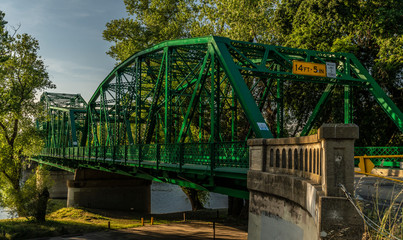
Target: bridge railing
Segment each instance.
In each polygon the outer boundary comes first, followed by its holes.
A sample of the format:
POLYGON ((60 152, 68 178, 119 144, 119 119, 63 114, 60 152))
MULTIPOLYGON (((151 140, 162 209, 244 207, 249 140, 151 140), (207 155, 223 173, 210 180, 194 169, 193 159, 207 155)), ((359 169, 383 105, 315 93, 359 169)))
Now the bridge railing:
MULTIPOLYGON (((256 150, 254 146, 262 144, 263 147, 262 152, 267 155, 262 159, 266 160, 262 164, 261 169, 262 171, 276 174, 287 174, 296 176, 311 180, 315 183, 320 184, 322 180, 323 170, 322 171, 323 161, 323 147, 321 143, 318 139, 317 135, 305 136, 307 137, 291 138, 267 139, 263 139, 250 140, 248 144, 251 146, 251 158, 253 158, 256 150), (262 143, 257 142, 260 140, 262 143)), ((256 161, 251 161, 252 164, 260 164, 256 161)), ((251 169, 254 169, 261 166, 251 166, 251 169)))
MULTIPOLYGON (((403 155, 403 147, 355 147, 355 156, 381 156, 378 158, 371 158, 371 160, 377 168, 378 167, 399 168, 402 166, 400 164, 403 160, 403 158, 391 157, 385 157, 383 156, 390 155, 403 155)), ((357 158, 355 161, 355 165, 358 166, 359 161, 357 158)))
POLYGON ((252 139, 247 141, 250 148, 250 173, 257 173, 255 172, 267 173, 271 176, 289 176, 307 180, 313 184, 322 185, 322 190, 326 196, 344 196, 337 186, 340 183, 346 186, 349 191, 353 191, 354 167, 353 163, 354 155, 354 140, 358 138, 358 128, 354 125, 349 125, 325 124, 318 130, 318 134, 302 137, 289 138, 267 139, 252 139))
POLYGON ((84 161, 121 164, 139 166, 176 166, 180 168, 187 165, 204 165, 209 166, 213 169, 225 167, 238 168, 248 168, 249 162, 249 149, 246 142, 225 142, 221 143, 191 143, 169 144, 144 144, 120 146, 79 147, 53 148, 44 148, 40 154, 45 156, 75 160, 80 161, 84 161))

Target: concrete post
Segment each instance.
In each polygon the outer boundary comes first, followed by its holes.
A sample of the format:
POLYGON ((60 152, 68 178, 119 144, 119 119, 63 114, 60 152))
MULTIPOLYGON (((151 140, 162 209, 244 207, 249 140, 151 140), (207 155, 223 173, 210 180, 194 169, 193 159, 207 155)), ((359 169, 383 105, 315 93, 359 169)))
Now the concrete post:
POLYGON ((77 169, 75 175, 74 180, 67 181, 68 191, 67 207, 80 207, 115 210, 129 210, 138 212, 151 213, 151 188, 150 190, 151 181, 100 171, 89 169, 77 169))
POLYGON ((359 128, 354 124, 323 124, 318 131, 318 138, 321 142, 323 151, 323 166, 322 189, 326 196, 343 197, 344 195, 338 186, 339 183, 343 184, 349 192, 353 192, 354 188, 354 141, 359 138, 359 128))

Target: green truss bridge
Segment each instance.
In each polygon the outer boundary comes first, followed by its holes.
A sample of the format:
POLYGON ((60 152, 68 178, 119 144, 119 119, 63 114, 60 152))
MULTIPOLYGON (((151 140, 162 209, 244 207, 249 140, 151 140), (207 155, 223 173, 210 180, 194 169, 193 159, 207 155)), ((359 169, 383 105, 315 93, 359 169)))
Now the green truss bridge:
POLYGON ((43 93, 41 99, 47 110, 46 120, 37 122, 39 128, 46 133, 45 146, 41 154, 35 157, 35 161, 71 171, 81 168, 89 168, 156 181, 167 182, 193 188, 221 193, 235 197, 248 198, 249 194, 246 187, 246 176, 249 166, 249 151, 245 141, 250 138, 270 138, 283 136, 284 118, 284 97, 284 89, 288 86, 305 82, 317 84, 322 92, 301 134, 308 134, 335 88, 342 88, 345 97, 340 101, 344 106, 344 123, 352 123, 352 88, 363 88, 375 97, 379 104, 402 132, 403 130, 403 114, 382 90, 353 54, 323 52, 236 41, 226 38, 210 36, 190 39, 166 41, 133 55, 113 69, 101 83, 88 103, 78 94, 43 93))

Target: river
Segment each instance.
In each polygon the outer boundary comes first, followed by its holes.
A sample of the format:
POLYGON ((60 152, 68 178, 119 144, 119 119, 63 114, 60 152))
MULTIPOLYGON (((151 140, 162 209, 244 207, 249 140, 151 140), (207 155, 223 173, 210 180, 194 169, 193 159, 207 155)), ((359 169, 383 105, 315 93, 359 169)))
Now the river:
MULTIPOLYGON (((165 183, 153 182, 151 186, 151 213, 156 214, 178 212, 187 211, 191 211, 191 205, 187 197, 183 192, 179 186, 165 183)), ((218 209, 221 208, 227 208, 228 204, 228 197, 225 195, 214 193, 210 193, 210 198, 208 202, 205 207, 208 208, 218 209)), ((9 218, 8 214, 0 208, 0 219, 4 219, 9 218)))

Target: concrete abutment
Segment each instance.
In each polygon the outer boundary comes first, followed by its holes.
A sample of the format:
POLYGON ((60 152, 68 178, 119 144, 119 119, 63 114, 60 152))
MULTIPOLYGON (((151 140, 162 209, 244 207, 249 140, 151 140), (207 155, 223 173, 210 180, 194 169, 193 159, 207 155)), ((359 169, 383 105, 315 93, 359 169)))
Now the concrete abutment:
POLYGON ((69 207, 80 207, 115 210, 129 210, 138 212, 151 213, 151 181, 147 180, 130 177, 117 174, 89 169, 77 169, 75 173, 74 180, 68 180, 67 183, 68 190, 67 205, 69 207))
POLYGON ((343 184, 349 192, 353 193, 354 175, 354 140, 358 138, 358 126, 351 124, 325 124, 319 129, 318 134, 305 137, 274 139, 254 139, 247 141, 250 148, 250 169, 248 173, 248 188, 250 192, 248 238, 249 240, 278 239, 298 240, 303 239, 361 239, 364 228, 364 223, 350 202, 345 198, 344 194, 340 189, 339 184, 343 184))

